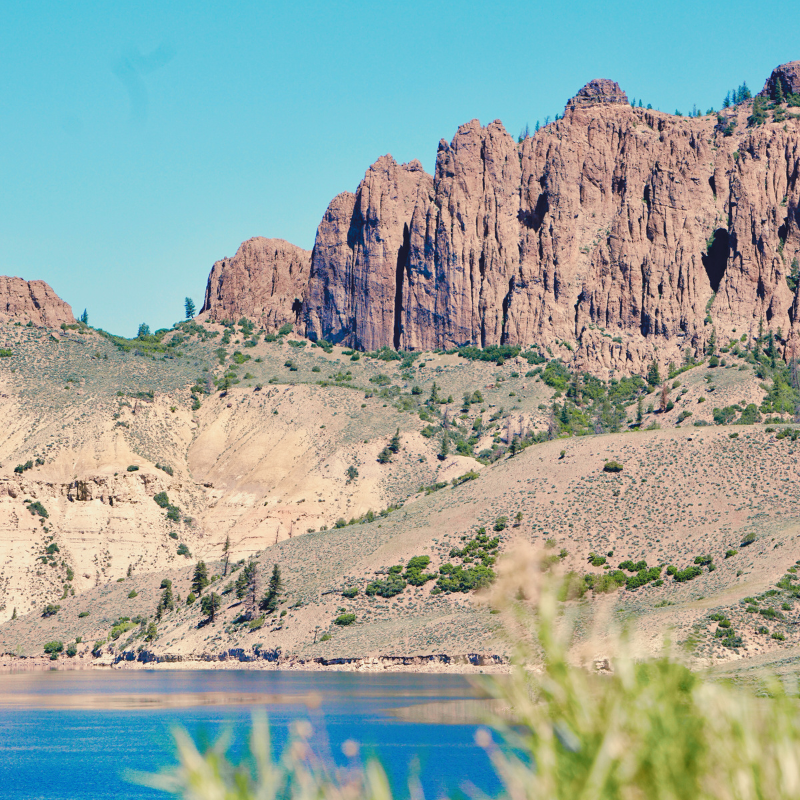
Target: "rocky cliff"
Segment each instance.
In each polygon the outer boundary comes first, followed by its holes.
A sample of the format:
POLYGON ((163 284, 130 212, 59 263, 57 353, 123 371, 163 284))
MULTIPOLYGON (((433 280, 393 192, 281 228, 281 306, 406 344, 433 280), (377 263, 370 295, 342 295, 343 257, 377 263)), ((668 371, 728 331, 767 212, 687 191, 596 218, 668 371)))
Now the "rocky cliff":
POLYGON ((255 237, 243 243, 233 258, 222 259, 214 264, 208 280, 201 316, 213 321, 236 320, 245 317, 255 320, 271 332, 285 324, 297 322, 309 276, 311 253, 283 240, 255 237))
POLYGON ((12 320, 24 323, 31 322, 36 326, 57 327, 63 323, 74 324, 75 320, 70 306, 58 297, 48 284, 40 280, 29 281, 16 277, 0 276, 0 322, 12 320))
MULTIPOLYGON (((631 106, 621 88, 611 80, 594 80, 567 102, 564 116, 518 144, 498 120, 484 127, 476 120, 460 127, 451 142, 440 141, 434 177, 426 174, 418 162, 400 165, 386 155, 369 168, 355 194, 343 193, 333 199, 318 227, 307 284, 298 269, 289 281, 282 261, 267 265, 268 283, 291 281, 296 318, 306 335, 361 348, 444 349, 465 345, 537 345, 591 370, 640 371, 649 360, 678 361, 686 348, 701 351, 714 331, 719 341, 757 335, 759 329, 772 329, 785 347, 800 338, 800 299, 791 274, 800 254, 800 117, 787 105, 769 104, 763 125, 751 122, 753 101, 694 119, 631 106)), ((273 297, 260 289, 264 279, 241 271, 236 291, 242 314, 263 318, 285 314, 286 294, 273 297)), ((778 84, 786 97, 800 88, 800 61, 776 68, 761 95, 774 99, 778 84)), ((237 258, 217 264, 208 286, 221 277, 237 258)))

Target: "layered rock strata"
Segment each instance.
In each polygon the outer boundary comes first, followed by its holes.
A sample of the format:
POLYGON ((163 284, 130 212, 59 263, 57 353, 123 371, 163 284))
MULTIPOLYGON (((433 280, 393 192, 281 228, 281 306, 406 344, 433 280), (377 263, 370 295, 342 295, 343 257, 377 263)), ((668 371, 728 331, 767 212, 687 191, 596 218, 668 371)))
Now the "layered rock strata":
POLYGON ((27 281, 18 277, 0 276, 0 321, 18 321, 26 324, 31 321, 36 326, 57 327, 63 323, 74 324, 75 320, 70 306, 60 298, 46 282, 39 280, 27 281))

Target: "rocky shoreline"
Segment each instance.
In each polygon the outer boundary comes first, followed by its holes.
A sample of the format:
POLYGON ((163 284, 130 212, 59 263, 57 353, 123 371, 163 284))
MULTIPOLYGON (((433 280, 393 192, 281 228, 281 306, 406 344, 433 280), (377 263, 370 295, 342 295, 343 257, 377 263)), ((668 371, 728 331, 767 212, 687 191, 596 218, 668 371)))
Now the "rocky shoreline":
POLYGON ((400 655, 325 658, 321 657, 307 658, 281 655, 279 651, 269 650, 252 651, 241 648, 235 648, 216 654, 207 653, 193 654, 157 654, 144 650, 137 654, 128 652, 113 656, 108 655, 97 658, 89 656, 63 657, 53 660, 46 657, 20 657, 7 655, 0 658, 0 673, 24 672, 126 669, 149 669, 196 670, 247 669, 298 671, 401 672, 475 673, 480 672, 507 673, 511 667, 505 657, 494 654, 431 654, 410 656, 400 655))

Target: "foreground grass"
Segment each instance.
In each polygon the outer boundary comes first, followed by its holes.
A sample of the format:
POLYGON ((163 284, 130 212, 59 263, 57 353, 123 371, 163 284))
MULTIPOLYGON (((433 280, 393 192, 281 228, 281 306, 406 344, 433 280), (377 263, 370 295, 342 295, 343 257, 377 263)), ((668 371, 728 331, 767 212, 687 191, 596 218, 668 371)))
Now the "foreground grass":
MULTIPOLYGON (((557 599, 560 580, 542 572, 542 561, 534 554, 520 550, 507 559, 488 601, 503 616, 505 633, 514 644, 516 668, 510 680, 487 681, 483 686, 505 711, 477 734, 478 743, 487 750, 504 787, 504 796, 517 800, 531 798, 672 800, 679 798, 733 800, 792 798, 800 797, 800 707, 778 682, 768 683, 763 698, 723 684, 708 682, 671 657, 637 661, 621 637, 611 672, 602 675, 581 665, 569 645, 572 630, 565 622, 564 607, 557 599)), ((236 766, 226 757, 224 740, 202 753, 184 732, 176 732, 179 764, 174 770, 144 778, 145 783, 191 800, 360 799, 388 800, 393 795, 381 766, 373 761, 358 769, 338 770, 313 753, 304 725, 296 725, 294 738, 277 759, 272 755, 266 719, 254 718, 249 756, 236 766)), ((411 787, 411 796, 419 797, 419 789, 411 787)))

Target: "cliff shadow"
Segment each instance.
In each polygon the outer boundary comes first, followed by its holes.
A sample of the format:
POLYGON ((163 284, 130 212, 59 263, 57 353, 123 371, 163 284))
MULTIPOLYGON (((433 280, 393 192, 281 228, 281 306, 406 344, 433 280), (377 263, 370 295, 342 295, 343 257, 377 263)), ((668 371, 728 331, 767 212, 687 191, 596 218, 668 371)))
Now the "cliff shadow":
POLYGON ((729 234, 725 228, 718 228, 714 232, 706 253, 702 255, 702 261, 713 292, 716 294, 725 272, 729 249, 729 234))
POLYGON ((410 234, 408 224, 404 224, 403 243, 399 249, 397 258, 395 280, 394 318, 393 341, 394 350, 400 350, 403 300, 403 287, 404 273, 406 269, 410 250, 410 234))

